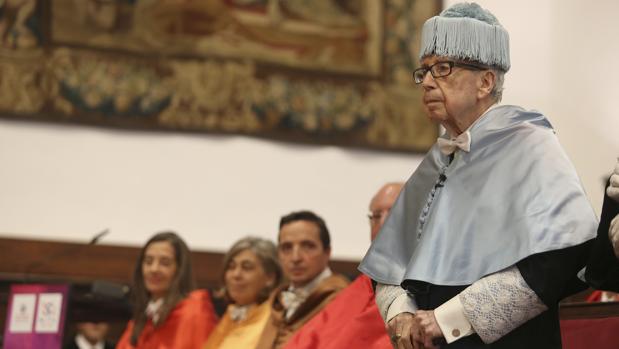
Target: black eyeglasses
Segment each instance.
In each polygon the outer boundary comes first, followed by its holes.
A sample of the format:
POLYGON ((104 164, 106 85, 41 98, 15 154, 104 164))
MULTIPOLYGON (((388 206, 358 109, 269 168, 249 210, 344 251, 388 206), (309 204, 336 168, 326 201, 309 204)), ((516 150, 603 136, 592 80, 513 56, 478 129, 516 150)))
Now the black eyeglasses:
POLYGON ((454 66, 463 68, 467 69, 480 71, 489 69, 486 67, 472 64, 449 61, 442 62, 438 62, 428 67, 422 67, 417 69, 413 71, 413 79, 416 84, 421 84, 427 72, 430 72, 433 78, 444 77, 450 75, 454 66))

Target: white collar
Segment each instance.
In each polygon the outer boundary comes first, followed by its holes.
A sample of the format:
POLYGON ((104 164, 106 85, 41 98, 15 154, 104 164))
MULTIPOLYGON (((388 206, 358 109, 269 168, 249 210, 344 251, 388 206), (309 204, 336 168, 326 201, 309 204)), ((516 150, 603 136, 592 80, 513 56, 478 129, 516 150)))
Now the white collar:
POLYGON ((81 334, 77 334, 75 338, 75 341, 79 349, 104 349, 104 342, 100 341, 93 345, 81 334))
POLYGON ((162 297, 156 300, 151 300, 149 301, 145 310, 147 317, 151 319, 154 324, 157 324, 160 316, 160 310, 164 303, 164 298, 162 297))
POLYGON ((230 317, 232 321, 237 322, 245 320, 247 318, 249 310, 254 304, 241 305, 231 304, 229 309, 230 313, 230 317))
POLYGON ((452 154, 459 149, 465 152, 469 152, 472 140, 470 129, 475 125, 489 113, 492 110, 499 106, 497 104, 493 104, 483 113, 463 132, 456 136, 451 135, 448 131, 447 133, 437 139, 438 146, 440 150, 443 154, 448 155, 452 154))
MULTIPOLYGON (((473 126, 480 122, 480 120, 484 118, 490 111, 500 106, 498 102, 492 105, 481 114, 466 130, 461 133, 469 132, 473 126)), ((452 136, 447 130, 448 139, 454 140, 458 137, 456 136, 452 136)))
POLYGON ((298 288, 291 285, 288 287, 288 291, 309 295, 319 284, 321 282, 332 275, 332 270, 327 266, 322 272, 306 285, 298 288))
POLYGON ((281 301, 285 308, 285 316, 286 320, 289 320, 298 308, 317 287, 323 280, 331 276, 332 272, 328 266, 322 272, 306 285, 301 287, 295 287, 291 285, 287 289, 281 293, 281 301))

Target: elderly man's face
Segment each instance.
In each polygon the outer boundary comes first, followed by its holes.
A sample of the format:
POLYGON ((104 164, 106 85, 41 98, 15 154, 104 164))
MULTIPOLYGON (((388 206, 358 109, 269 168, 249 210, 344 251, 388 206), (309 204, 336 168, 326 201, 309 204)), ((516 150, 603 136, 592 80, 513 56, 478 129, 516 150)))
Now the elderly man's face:
POLYGON ((375 195, 372 199, 369 206, 370 214, 369 213, 371 232, 371 240, 374 241, 386 219, 400 192, 403 186, 403 183, 389 183, 391 184, 384 185, 375 195))
MULTIPOLYGON (((424 108, 427 114, 431 119, 443 124, 450 123, 458 123, 458 121, 467 117, 476 110, 479 94, 480 80, 479 71, 470 70, 459 67, 453 67, 450 75, 434 79, 429 71, 425 76, 422 83, 423 90, 423 102, 424 108)), ((421 67, 429 67, 438 62, 443 61, 454 61, 446 57, 428 56, 421 61, 421 67)))

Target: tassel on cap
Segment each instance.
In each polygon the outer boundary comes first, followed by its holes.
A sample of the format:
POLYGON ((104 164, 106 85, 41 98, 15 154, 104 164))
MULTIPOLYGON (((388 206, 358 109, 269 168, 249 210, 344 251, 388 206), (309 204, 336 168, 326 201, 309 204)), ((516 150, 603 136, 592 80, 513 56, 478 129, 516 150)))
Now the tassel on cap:
POLYGON ((507 32, 492 14, 475 3, 460 3, 445 10, 438 16, 432 17, 425 22, 422 32, 422 43, 419 59, 432 55, 443 56, 472 61, 497 68, 506 72, 510 69, 509 46, 509 36, 507 32))

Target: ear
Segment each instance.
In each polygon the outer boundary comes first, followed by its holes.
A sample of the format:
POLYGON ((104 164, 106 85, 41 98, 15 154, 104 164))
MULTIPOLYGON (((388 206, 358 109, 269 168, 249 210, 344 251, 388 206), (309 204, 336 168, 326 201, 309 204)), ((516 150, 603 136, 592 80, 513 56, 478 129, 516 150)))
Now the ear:
POLYGON ((478 90, 478 98, 483 99, 489 96, 496 83, 496 73, 491 70, 484 70, 481 74, 479 81, 478 90))

